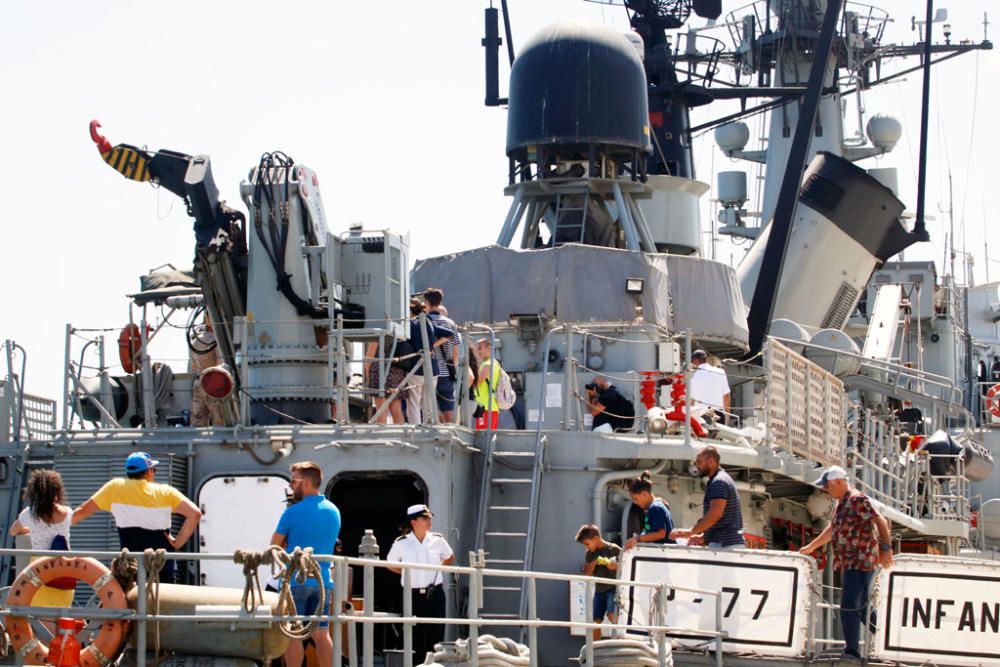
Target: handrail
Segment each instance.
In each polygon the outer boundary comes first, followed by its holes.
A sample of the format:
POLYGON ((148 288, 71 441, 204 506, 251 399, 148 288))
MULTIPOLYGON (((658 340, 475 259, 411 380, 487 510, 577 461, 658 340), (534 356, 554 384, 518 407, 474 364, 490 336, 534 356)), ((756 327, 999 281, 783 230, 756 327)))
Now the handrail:
MULTIPOLYGON (((287 615, 205 614, 155 614, 146 610, 146 595, 138 595, 136 610, 124 610, 39 608, 19 606, 0 609, 0 618, 13 615, 28 615, 40 618, 55 618, 66 615, 89 619, 124 618, 137 623, 136 644, 138 667, 146 667, 146 622, 218 621, 236 624, 298 620, 317 620, 334 623, 334 666, 341 663, 341 623, 356 623, 365 627, 388 623, 403 624, 405 636, 409 637, 414 624, 436 623, 469 627, 470 645, 481 626, 505 627, 636 630, 647 632, 659 643, 661 655, 665 655, 666 637, 671 633, 699 636, 716 641, 716 665, 722 665, 721 645, 726 633, 721 628, 721 591, 653 582, 629 581, 581 575, 527 571, 498 570, 467 566, 402 563, 362 558, 313 554, 315 561, 331 563, 335 579, 332 604, 333 614, 319 616, 287 615), (570 583, 585 582, 591 594, 595 584, 609 584, 619 587, 643 588, 656 591, 659 618, 665 619, 668 589, 716 597, 716 629, 682 628, 659 624, 605 624, 587 621, 531 619, 494 619, 477 617, 482 598, 482 580, 484 576, 526 579, 533 594, 536 590, 534 583, 540 580, 570 583), (430 618, 411 616, 374 616, 369 605, 363 616, 347 615, 342 612, 346 587, 346 573, 349 565, 365 568, 365 596, 369 598, 367 584, 374 581, 373 568, 403 568, 405 588, 409 588, 409 571, 428 570, 469 576, 469 618, 430 618)), ((0 557, 29 556, 88 557, 106 560, 122 557, 137 561, 137 586, 142 590, 146 584, 146 569, 142 565, 143 553, 12 549, 0 549, 0 557)), ((172 552, 163 554, 168 560, 233 560, 233 554, 172 552)), ((537 633, 529 633, 529 648, 532 656, 538 655, 537 633)), ((593 656, 592 633, 586 632, 586 650, 589 657, 593 656)), ((372 667, 372 656, 369 643, 361 665, 372 667)), ((478 656, 473 648, 470 652, 470 666, 478 665, 478 656)), ((412 655, 404 655, 404 664, 410 667, 412 655)), ((536 608, 533 595, 529 607, 536 608)))

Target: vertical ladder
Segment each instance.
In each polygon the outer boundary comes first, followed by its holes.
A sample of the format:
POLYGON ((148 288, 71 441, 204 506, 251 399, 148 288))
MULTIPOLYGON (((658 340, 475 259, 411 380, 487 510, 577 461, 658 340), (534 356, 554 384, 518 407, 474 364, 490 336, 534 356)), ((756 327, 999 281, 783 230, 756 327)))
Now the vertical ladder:
POLYGON ((567 236, 570 240, 562 240, 557 243, 577 242, 583 243, 587 217, 589 212, 590 198, 588 194, 581 194, 569 195, 557 194, 555 208, 555 222, 553 229, 551 246, 555 246, 562 230, 570 232, 576 236, 567 236), (575 197, 584 196, 583 206, 563 206, 563 197, 575 197), (580 212, 579 223, 568 222, 568 217, 562 214, 567 213, 575 213, 580 212))
MULTIPOLYGON (((530 570, 532 566, 544 454, 547 438, 537 433, 531 450, 497 449, 497 436, 493 435, 486 448, 477 526, 476 548, 486 552, 486 567, 491 569, 530 570)), ((482 618, 508 619, 523 618, 526 611, 527 599, 522 581, 505 577, 488 577, 483 588, 488 611, 481 614, 482 618)))

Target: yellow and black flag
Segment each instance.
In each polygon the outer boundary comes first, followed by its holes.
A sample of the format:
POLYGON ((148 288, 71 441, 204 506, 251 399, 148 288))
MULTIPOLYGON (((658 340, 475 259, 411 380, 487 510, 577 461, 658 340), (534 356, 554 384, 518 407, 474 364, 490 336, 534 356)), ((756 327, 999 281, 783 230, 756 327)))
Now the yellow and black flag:
POLYGON ((140 182, 151 180, 149 165, 152 155, 141 149, 127 144, 119 144, 113 147, 106 138, 99 134, 97 130, 102 125, 96 120, 92 120, 90 124, 90 134, 100 153, 103 160, 114 169, 128 179, 140 182))

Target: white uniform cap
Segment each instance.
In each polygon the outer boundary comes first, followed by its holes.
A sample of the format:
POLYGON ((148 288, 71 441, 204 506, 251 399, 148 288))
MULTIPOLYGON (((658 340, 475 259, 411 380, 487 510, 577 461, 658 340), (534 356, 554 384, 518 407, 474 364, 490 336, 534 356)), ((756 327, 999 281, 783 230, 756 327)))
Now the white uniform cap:
POLYGON ((413 519, 422 516, 431 517, 433 515, 426 504, 416 504, 408 507, 407 512, 408 519, 413 519))

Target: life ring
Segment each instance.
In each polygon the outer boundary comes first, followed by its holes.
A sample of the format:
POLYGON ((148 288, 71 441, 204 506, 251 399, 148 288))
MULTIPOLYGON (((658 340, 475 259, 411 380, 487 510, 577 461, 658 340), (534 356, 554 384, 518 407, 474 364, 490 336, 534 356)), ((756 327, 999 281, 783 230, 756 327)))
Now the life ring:
POLYGON ((991 415, 1000 419, 1000 391, 1000 384, 995 384, 986 392, 986 408, 991 415))
MULTIPOLYGON (((120 361, 122 367, 125 372, 130 374, 135 372, 138 367, 138 358, 141 351, 142 339, 141 333, 137 324, 130 323, 121 330, 118 340, 120 361)), ((146 329, 147 339, 152 329, 147 325, 146 329)))
MULTIPOLYGON (((9 606, 29 606, 40 587, 62 578, 71 578, 89 584, 97 594, 101 607, 107 609, 127 609, 126 597, 121 587, 108 568, 92 557, 42 557, 24 569, 18 576, 10 590, 7 601, 9 606)), ((95 640, 81 652, 80 667, 107 667, 117 655, 125 639, 128 625, 125 620, 107 620, 102 623, 100 631, 95 640)), ((25 617, 9 616, 7 630, 11 643, 25 665, 46 665, 49 649, 35 637, 29 622, 25 617)))

